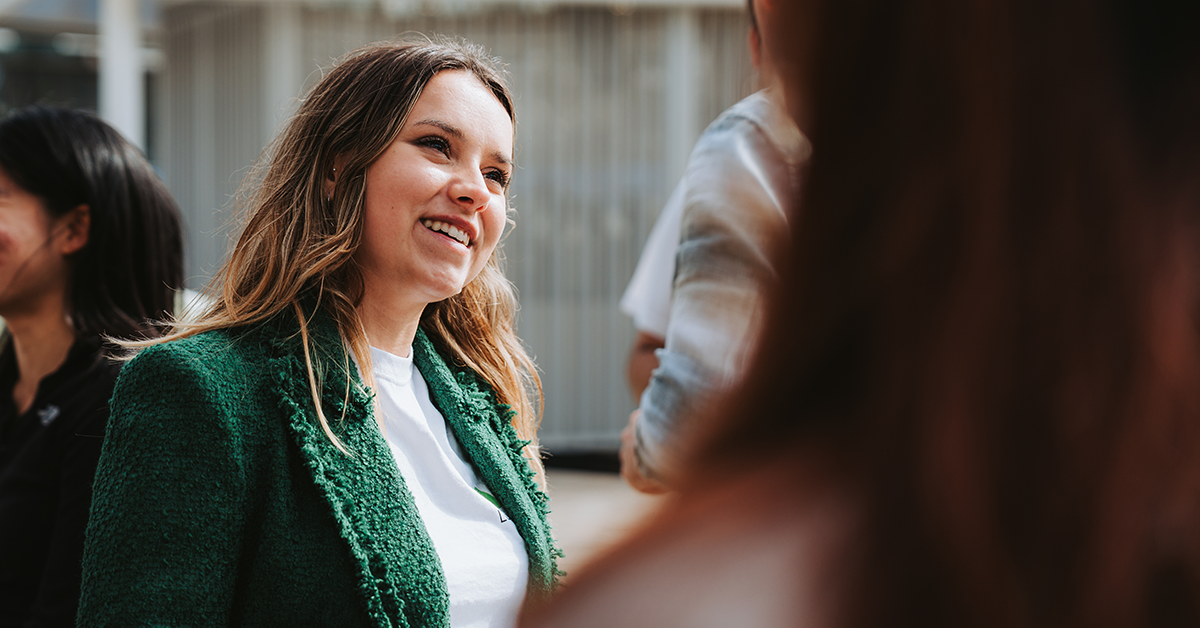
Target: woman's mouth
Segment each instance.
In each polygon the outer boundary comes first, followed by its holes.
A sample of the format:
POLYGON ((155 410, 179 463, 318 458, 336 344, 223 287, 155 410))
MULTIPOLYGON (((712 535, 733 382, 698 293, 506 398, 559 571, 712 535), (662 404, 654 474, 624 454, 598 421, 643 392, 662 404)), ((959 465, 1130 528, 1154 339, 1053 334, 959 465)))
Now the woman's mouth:
POLYGON ((454 239, 463 245, 469 247, 470 245, 469 239, 466 233, 460 229, 452 225, 439 221, 426 219, 421 221, 424 226, 433 231, 443 233, 454 239))

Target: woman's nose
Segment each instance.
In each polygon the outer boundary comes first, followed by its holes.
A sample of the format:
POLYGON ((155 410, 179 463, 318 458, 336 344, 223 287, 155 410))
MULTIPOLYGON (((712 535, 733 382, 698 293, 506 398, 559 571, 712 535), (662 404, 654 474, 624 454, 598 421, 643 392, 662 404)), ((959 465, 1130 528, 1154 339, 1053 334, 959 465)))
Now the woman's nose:
POLYGON ((480 211, 486 207, 490 199, 490 192, 483 174, 477 168, 464 168, 453 183, 450 192, 457 202, 474 211, 480 211))

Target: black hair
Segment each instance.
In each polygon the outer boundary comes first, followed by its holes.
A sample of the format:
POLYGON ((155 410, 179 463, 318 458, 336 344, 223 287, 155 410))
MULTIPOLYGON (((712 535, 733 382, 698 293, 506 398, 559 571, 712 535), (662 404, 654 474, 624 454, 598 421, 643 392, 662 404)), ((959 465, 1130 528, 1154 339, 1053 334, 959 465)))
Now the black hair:
POLYGON ((0 166, 18 186, 39 198, 51 218, 59 217, 84 204, 90 209, 90 228, 86 246, 71 255, 67 310, 77 335, 85 337, 107 336, 118 338, 151 332, 149 320, 166 318, 173 309, 175 292, 182 287, 182 248, 181 221, 178 208, 160 178, 138 149, 127 142, 116 130, 89 112, 54 107, 37 106, 16 110, 0 121, 0 166))

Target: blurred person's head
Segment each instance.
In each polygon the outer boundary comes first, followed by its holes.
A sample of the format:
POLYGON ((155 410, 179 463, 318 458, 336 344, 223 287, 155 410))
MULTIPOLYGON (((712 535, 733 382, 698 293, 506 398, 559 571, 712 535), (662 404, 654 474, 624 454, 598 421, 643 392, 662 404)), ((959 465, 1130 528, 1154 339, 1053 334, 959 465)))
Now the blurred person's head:
POLYGON ((788 104, 814 146, 792 243, 754 367, 689 465, 693 492, 766 461, 794 460, 797 469, 819 460, 859 503, 862 520, 847 542, 842 614, 852 625, 1194 625, 1200 618, 1200 156, 1200 47, 1197 3, 881 0, 781 2, 774 20, 760 24, 788 89, 788 104))
POLYGON ((56 291, 71 325, 78 335, 124 337, 152 331, 146 322, 165 319, 172 313, 175 291, 182 287, 182 260, 180 218, 175 203, 148 161, 116 131, 92 114, 68 109, 37 106, 15 111, 0 120, 0 194, 4 211, 0 219, 0 315, 24 312, 32 302, 56 291))

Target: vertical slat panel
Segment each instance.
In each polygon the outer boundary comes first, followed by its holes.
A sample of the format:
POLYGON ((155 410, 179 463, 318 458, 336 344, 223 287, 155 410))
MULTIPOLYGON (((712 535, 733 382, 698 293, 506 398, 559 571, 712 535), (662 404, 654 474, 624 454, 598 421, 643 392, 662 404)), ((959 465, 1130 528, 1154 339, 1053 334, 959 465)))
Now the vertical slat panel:
POLYGON ((214 116, 217 86, 214 56, 218 44, 212 19, 198 14, 193 29, 193 46, 190 57, 193 80, 188 96, 193 100, 193 110, 189 121, 189 148, 194 152, 190 159, 188 172, 193 182, 191 198, 180 199, 181 207, 191 218, 189 243, 195 265, 189 269, 191 278, 207 276, 222 254, 219 241, 214 237, 218 218, 216 194, 226 173, 219 173, 215 165, 217 147, 215 142, 217 121, 214 116))

